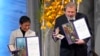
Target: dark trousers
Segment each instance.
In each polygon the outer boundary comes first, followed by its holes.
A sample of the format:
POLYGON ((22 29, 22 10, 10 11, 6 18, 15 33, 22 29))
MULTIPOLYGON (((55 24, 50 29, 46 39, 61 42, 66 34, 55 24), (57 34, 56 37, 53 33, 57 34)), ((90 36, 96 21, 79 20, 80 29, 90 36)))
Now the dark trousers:
POLYGON ((83 47, 73 46, 75 47, 65 48, 61 48, 60 51, 60 56, 87 56, 87 48, 82 46, 83 47))

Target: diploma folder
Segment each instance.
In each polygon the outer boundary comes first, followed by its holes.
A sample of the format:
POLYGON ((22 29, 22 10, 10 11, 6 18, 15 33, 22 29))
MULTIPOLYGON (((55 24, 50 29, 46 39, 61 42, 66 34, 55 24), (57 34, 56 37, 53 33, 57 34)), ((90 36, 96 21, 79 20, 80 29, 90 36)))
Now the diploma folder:
POLYGON ((87 24, 85 20, 85 18, 80 18, 82 19, 75 20, 75 21, 63 24, 62 27, 64 32, 69 45, 74 44, 77 38, 78 39, 85 39, 91 37, 91 35, 87 24))
POLYGON ((19 51, 19 56, 40 56, 40 50, 39 46, 40 48, 39 43, 39 38, 36 36, 32 36, 28 37, 17 37, 16 40, 16 49, 20 50, 19 51))

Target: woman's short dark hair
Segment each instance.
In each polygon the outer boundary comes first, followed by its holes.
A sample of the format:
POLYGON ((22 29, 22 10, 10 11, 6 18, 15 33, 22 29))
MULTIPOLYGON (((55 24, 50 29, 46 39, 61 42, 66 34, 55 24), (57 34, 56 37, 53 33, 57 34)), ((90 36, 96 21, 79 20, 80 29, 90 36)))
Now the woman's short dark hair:
POLYGON ((19 22, 21 24, 25 23, 26 22, 30 22, 31 24, 31 21, 29 17, 25 16, 21 16, 19 22))

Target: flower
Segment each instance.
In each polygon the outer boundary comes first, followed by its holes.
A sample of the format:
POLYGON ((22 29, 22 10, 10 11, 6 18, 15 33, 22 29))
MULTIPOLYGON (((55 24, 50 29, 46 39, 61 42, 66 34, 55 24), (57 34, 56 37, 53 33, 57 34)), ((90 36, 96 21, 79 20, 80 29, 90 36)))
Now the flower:
POLYGON ((66 0, 64 4, 62 4, 62 0, 57 0, 53 1, 49 0, 43 0, 43 3, 41 7, 42 7, 42 10, 40 10, 44 12, 42 13, 40 21, 41 21, 41 29, 52 28, 54 27, 56 18, 63 14, 64 12, 63 13, 64 5, 70 1, 68 0, 66 0))

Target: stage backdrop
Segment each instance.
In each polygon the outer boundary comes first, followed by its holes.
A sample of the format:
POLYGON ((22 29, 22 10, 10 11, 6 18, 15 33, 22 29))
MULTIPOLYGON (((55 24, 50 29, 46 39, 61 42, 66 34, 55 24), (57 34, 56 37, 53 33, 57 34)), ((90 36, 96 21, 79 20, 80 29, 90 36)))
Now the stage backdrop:
POLYGON ((26 15, 26 0, 0 0, 0 56, 10 56, 10 54, 9 50, 7 46, 9 43, 10 35, 11 31, 12 31, 18 28, 20 26, 18 24, 20 16, 25 15, 26 15))

